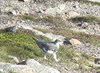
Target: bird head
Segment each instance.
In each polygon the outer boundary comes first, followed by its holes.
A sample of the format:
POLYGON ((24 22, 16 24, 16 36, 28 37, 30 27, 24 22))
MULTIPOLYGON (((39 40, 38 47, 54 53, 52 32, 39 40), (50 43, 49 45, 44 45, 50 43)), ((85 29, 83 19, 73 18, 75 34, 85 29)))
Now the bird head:
POLYGON ((70 41, 66 38, 65 38, 63 42, 63 44, 67 45, 68 44, 72 45, 70 41))

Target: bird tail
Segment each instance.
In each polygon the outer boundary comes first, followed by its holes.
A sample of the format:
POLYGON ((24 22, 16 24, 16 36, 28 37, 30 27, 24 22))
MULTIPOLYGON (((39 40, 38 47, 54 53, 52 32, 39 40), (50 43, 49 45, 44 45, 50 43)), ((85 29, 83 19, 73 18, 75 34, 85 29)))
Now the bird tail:
POLYGON ((35 41, 39 40, 37 38, 33 37, 31 38, 34 39, 35 41))

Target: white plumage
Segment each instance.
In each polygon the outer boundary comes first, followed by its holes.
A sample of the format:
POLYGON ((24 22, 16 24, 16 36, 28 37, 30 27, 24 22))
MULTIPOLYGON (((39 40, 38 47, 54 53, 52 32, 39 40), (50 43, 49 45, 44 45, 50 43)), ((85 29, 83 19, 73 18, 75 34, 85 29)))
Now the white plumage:
POLYGON ((56 62, 58 61, 57 57, 56 56, 56 52, 58 51, 60 44, 62 41, 58 40, 56 40, 52 42, 43 41, 36 39, 38 38, 33 37, 33 38, 36 42, 38 46, 42 51, 44 55, 44 58, 47 59, 46 56, 48 54, 53 54, 53 56, 56 62))

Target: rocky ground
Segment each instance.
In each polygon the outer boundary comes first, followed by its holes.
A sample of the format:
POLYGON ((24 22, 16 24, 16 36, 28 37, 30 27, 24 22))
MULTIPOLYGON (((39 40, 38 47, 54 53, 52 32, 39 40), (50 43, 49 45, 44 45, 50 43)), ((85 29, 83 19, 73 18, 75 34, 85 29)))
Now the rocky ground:
MULTIPOLYGON (((41 37, 42 36, 47 38, 51 40, 60 39, 62 40, 67 37, 70 41, 72 39, 70 38, 75 38, 79 40, 80 40, 81 44, 74 44, 71 46, 67 46, 72 48, 72 50, 77 51, 82 54, 82 58, 86 57, 89 62, 87 63, 90 65, 84 64, 82 64, 76 63, 77 62, 79 58, 77 57, 73 58, 72 57, 70 61, 74 60, 76 62, 74 64, 73 62, 69 63, 71 62, 66 63, 66 62, 62 60, 62 63, 61 61, 57 63, 53 62, 52 63, 52 59, 48 61, 43 60, 40 58, 36 60, 42 64, 41 67, 43 67, 39 70, 40 64, 37 66, 38 70, 37 72, 37 69, 32 69, 33 67, 33 63, 35 64, 35 62, 33 62, 32 65, 28 65, 27 61, 24 61, 27 63, 24 65, 22 65, 22 67, 19 65, 15 65, 8 63, 0 63, 0 71, 4 73, 10 73, 11 70, 11 73, 15 72, 16 73, 23 73, 21 72, 28 73, 35 73, 33 72, 40 73, 89 73, 87 72, 94 73, 99 73, 100 69, 100 5, 91 3, 92 2, 85 2, 71 1, 61 0, 63 1, 58 0, 52 1, 54 0, 28 0, 0 0, 0 27, 1 31, 4 30, 6 30, 6 32, 17 32, 20 28, 25 30, 29 33, 29 34, 34 33, 39 36, 41 37), (95 59, 92 61, 90 61, 89 58, 91 56, 95 59), (49 66, 54 68, 48 68, 46 67, 44 65, 49 66), (42 70, 41 70, 44 66, 46 68, 42 70), (29 70, 28 72, 24 69, 28 69, 29 70), (49 69, 47 72, 46 69, 49 69), (14 26, 16 27, 11 27, 14 26), (32 31, 30 32, 27 31, 32 31)), ((0 44, 0 49, 2 45, 3 44, 0 44)), ((2 39, 2 33, 0 36, 2 39)), ((0 61, 2 61, 2 58, 0 58, 0 61)), ((85 63, 83 60, 82 63, 85 63)), ((29 46, 31 43, 30 41, 29 46)), ((61 54, 63 54, 59 52, 61 51, 58 52, 61 54)))

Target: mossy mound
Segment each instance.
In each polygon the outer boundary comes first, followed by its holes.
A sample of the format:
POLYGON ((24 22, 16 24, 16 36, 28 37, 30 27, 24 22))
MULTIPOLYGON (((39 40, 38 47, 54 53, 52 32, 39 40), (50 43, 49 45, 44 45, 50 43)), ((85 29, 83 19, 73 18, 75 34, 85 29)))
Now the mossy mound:
MULTIPOLYGON (((32 38, 33 36, 41 40, 50 41, 48 38, 42 36, 38 36, 34 34, 35 33, 28 30, 19 29, 19 30, 14 33, 8 32, 0 32, 0 55, 1 53, 0 57, 0 61, 12 62, 10 58, 9 59, 8 55, 16 56, 19 60, 21 60, 29 58, 33 58, 37 60, 44 60, 43 57, 42 53, 38 46, 37 47, 36 43, 32 38)), ((90 58, 89 59, 83 56, 78 52, 69 47, 65 46, 61 46, 58 52, 57 53, 57 57, 60 58, 61 61, 66 63, 73 62, 82 64, 86 64, 88 65, 87 63, 90 58), (79 58, 79 61, 76 62, 72 59, 76 57, 79 58), (85 63, 81 61, 81 60, 85 59, 85 63)), ((54 61, 53 57, 52 56, 48 56, 48 59, 54 61)))
POLYGON ((4 51, 4 54, 7 53, 5 56, 9 55, 13 55, 18 57, 20 59, 25 59, 30 57, 31 58, 37 58, 37 56, 42 56, 42 53, 41 52, 36 45, 34 40, 31 38, 33 37, 24 33, 23 34, 19 33, 1 33, 0 36, 0 49, 1 51, 0 52, 3 53, 4 51))

